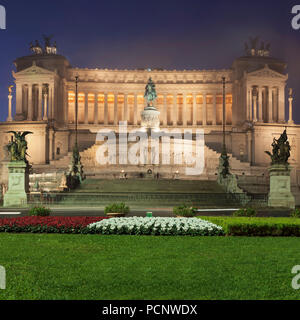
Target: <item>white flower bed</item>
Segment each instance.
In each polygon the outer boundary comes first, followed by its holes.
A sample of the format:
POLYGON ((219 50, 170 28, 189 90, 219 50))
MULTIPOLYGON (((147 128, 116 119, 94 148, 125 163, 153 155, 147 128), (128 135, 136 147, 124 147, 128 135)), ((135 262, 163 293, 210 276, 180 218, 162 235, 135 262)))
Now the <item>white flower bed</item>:
POLYGON ((224 233, 222 227, 216 225, 210 222, 196 218, 171 218, 155 217, 151 218, 145 217, 128 217, 124 218, 113 218, 107 219, 88 225, 89 228, 96 233, 105 234, 118 234, 141 235, 181 235, 204 236, 210 236, 223 235, 224 233))

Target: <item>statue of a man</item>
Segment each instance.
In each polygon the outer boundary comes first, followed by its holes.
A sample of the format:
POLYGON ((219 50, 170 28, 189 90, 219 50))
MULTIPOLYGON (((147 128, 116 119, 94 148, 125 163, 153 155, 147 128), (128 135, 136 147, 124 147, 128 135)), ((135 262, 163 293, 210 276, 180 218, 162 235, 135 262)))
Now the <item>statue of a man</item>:
POLYGON ((149 78, 149 80, 146 86, 144 98, 145 97, 147 101, 147 104, 153 106, 154 102, 157 98, 157 95, 155 85, 151 78, 149 78))

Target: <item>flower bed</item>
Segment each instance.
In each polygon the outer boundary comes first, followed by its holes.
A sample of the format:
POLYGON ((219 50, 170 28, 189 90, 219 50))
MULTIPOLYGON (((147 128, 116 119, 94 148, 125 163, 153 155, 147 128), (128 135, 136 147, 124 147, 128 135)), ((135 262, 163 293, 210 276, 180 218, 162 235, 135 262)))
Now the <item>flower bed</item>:
POLYGON ((91 230, 86 227, 90 224, 107 218, 100 217, 44 217, 30 216, 28 217, 12 218, 0 219, 0 232, 14 232, 19 233, 23 232, 40 233, 87 233, 91 230))
POLYGON ((165 218, 157 217, 153 218, 143 217, 131 217, 127 218, 113 218, 93 223, 88 226, 91 233, 108 234, 146 235, 180 235, 203 236, 215 236, 224 234, 222 227, 216 225, 207 221, 195 218, 165 218))

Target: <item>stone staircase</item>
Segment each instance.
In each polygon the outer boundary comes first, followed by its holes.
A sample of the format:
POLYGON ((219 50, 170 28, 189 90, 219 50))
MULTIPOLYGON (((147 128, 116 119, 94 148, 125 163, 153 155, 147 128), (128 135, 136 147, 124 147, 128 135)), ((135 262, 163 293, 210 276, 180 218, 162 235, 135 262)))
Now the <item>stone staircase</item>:
MULTIPOLYGON (((102 175, 106 173, 110 173, 112 178, 115 175, 120 173, 121 168, 129 172, 139 171, 135 165, 109 166, 102 168, 96 161, 95 157, 97 150, 100 146, 95 144, 91 147, 87 148, 80 152, 82 162, 85 168, 85 172, 89 175, 97 174, 97 171, 101 171, 102 175)), ((219 162, 220 153, 216 151, 205 145, 205 169, 203 175, 203 179, 211 179, 217 173, 217 169, 219 162)), ((231 154, 228 154, 230 158, 231 173, 239 175, 246 174, 244 175, 250 174, 250 163, 246 162, 243 162, 239 160, 231 154)), ((50 165, 59 169, 67 170, 70 163, 71 162, 72 152, 69 152, 68 154, 57 160, 50 161, 50 165)), ((159 172, 167 174, 173 174, 171 167, 173 165, 163 166, 163 165, 159 167, 159 172)), ((180 166, 174 165, 174 167, 178 168, 182 175, 183 170, 180 170, 180 166)), ((181 169, 185 169, 184 164, 181 169)))
POLYGON ((202 208, 214 208, 218 207, 222 208, 239 206, 244 198, 244 194, 234 195, 225 193, 223 188, 215 181, 177 180, 150 180, 140 179, 118 180, 86 179, 78 189, 71 193, 65 194, 59 194, 53 199, 57 205, 64 206, 75 206, 102 207, 114 202, 124 202, 132 207, 143 208, 149 206, 161 208, 166 207, 171 207, 185 204, 202 208))

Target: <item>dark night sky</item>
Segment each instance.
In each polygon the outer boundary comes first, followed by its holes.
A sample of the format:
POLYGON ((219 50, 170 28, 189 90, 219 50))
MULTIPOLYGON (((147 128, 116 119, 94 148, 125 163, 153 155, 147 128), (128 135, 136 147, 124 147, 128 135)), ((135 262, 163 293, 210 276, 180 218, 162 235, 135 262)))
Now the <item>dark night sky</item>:
POLYGON ((7 86, 13 82, 11 74, 15 58, 29 54, 29 43, 33 40, 42 38, 41 34, 54 34, 58 45, 59 53, 66 56, 74 67, 107 68, 115 68, 160 67, 168 69, 190 69, 227 68, 231 67, 233 60, 243 54, 244 43, 249 37, 258 35, 267 42, 271 42, 272 55, 287 62, 289 77, 288 86, 295 88, 294 106, 296 122, 300 124, 300 66, 299 62, 300 44, 300 30, 296 31, 291 28, 291 9, 298 1, 277 0, 269 1, 258 0, 246 1, 212 0, 208 1, 194 0, 154 0, 150 1, 138 0, 112 0, 108 1, 78 0, 74 1, 68 0, 53 1, 47 0, 0 0, 0 4, 5 6, 7 11, 7 30, 0 30, 1 50, 0 68, 1 72, 0 83, 0 121, 5 120, 7 116, 7 86))

